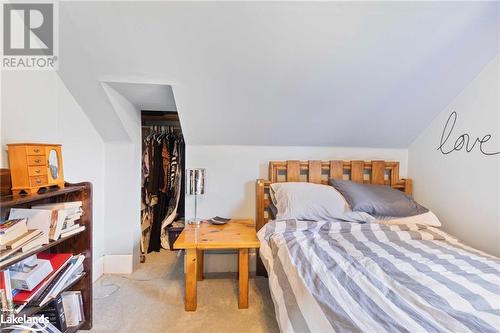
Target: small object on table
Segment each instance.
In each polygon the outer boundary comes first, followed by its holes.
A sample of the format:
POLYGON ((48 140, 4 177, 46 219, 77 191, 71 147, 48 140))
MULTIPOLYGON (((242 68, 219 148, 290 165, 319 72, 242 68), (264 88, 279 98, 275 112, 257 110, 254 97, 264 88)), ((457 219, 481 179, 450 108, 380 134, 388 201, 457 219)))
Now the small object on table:
POLYGON ((206 221, 209 222, 210 224, 217 225, 222 225, 227 223, 232 219, 228 218, 224 218, 217 216, 213 218, 206 221))
POLYGON ((248 308, 248 298, 249 290, 248 286, 249 278, 249 248, 260 248, 260 243, 256 235, 255 225, 253 220, 249 219, 240 220, 232 219, 230 223, 223 227, 206 223, 198 225, 187 225, 181 233, 174 245, 175 249, 186 249, 185 270, 185 311, 195 311, 197 306, 197 281, 203 280, 203 256, 205 250, 238 249, 239 273, 239 295, 238 308, 243 309, 248 308))

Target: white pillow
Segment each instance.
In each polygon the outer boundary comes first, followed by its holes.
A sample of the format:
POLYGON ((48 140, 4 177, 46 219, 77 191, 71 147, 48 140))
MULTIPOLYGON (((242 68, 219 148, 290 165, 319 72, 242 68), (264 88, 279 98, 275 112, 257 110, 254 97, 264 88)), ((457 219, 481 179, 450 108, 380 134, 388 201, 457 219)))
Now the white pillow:
POLYGON ((283 183, 275 183, 271 184, 271 199, 275 205, 278 211, 276 218, 278 220, 288 219, 311 220, 315 221, 337 219, 341 218, 351 211, 348 204, 342 195, 331 186, 304 182, 285 182, 283 183))
POLYGON ((398 225, 405 224, 419 224, 437 227, 441 227, 442 224, 435 214, 430 211, 422 214, 406 217, 383 217, 377 216, 376 219, 378 223, 387 224, 394 224, 398 225))

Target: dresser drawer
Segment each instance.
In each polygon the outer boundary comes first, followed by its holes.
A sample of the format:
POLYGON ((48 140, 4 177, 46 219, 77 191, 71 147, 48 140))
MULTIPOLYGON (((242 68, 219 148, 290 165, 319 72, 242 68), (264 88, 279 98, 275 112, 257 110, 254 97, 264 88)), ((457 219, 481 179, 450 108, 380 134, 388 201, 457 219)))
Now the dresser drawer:
POLYGON ((27 155, 38 155, 45 154, 45 148, 42 146, 26 146, 26 149, 27 155))
POLYGON ((28 169, 28 175, 31 176, 37 176, 46 175, 47 173, 47 167, 45 166, 29 166, 28 169))
POLYGON ((30 181, 30 186, 34 187, 37 186, 42 186, 47 184, 48 183, 48 179, 47 176, 32 176, 34 177, 29 177, 30 181))
POLYGON ((40 155, 36 156, 27 156, 28 165, 31 166, 47 165, 46 164, 46 160, 45 155, 40 155))

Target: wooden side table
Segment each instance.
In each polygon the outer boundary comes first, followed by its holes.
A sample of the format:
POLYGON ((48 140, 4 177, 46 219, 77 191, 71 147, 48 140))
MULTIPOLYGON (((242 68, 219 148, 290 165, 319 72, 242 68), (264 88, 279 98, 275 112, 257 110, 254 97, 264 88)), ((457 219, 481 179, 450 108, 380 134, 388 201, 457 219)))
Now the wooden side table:
POLYGON ((187 225, 174 243, 174 249, 186 249, 185 286, 185 311, 195 311, 197 306, 197 281, 203 280, 203 254, 205 250, 236 249, 239 251, 238 259, 239 263, 239 297, 238 308, 243 309, 248 308, 248 296, 249 288, 248 284, 249 274, 249 248, 259 248, 260 244, 256 234, 255 225, 252 219, 234 219, 224 225, 212 225, 204 221, 199 225, 187 225))

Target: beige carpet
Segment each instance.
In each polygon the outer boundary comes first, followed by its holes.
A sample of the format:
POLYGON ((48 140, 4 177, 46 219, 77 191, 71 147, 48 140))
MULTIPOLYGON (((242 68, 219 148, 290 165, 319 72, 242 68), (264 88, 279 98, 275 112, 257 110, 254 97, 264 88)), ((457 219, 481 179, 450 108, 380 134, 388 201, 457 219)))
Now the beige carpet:
POLYGON ((169 332, 279 332, 274 313, 274 309, 266 278, 259 277, 250 279, 249 309, 239 310, 237 305, 238 287, 236 274, 209 274, 204 281, 198 282, 198 307, 196 312, 184 312, 184 289, 183 256, 177 257, 177 252, 163 251, 148 255, 146 263, 140 265, 139 269, 131 275, 106 275, 94 283, 94 324, 91 332, 142 332, 146 333, 169 332))

